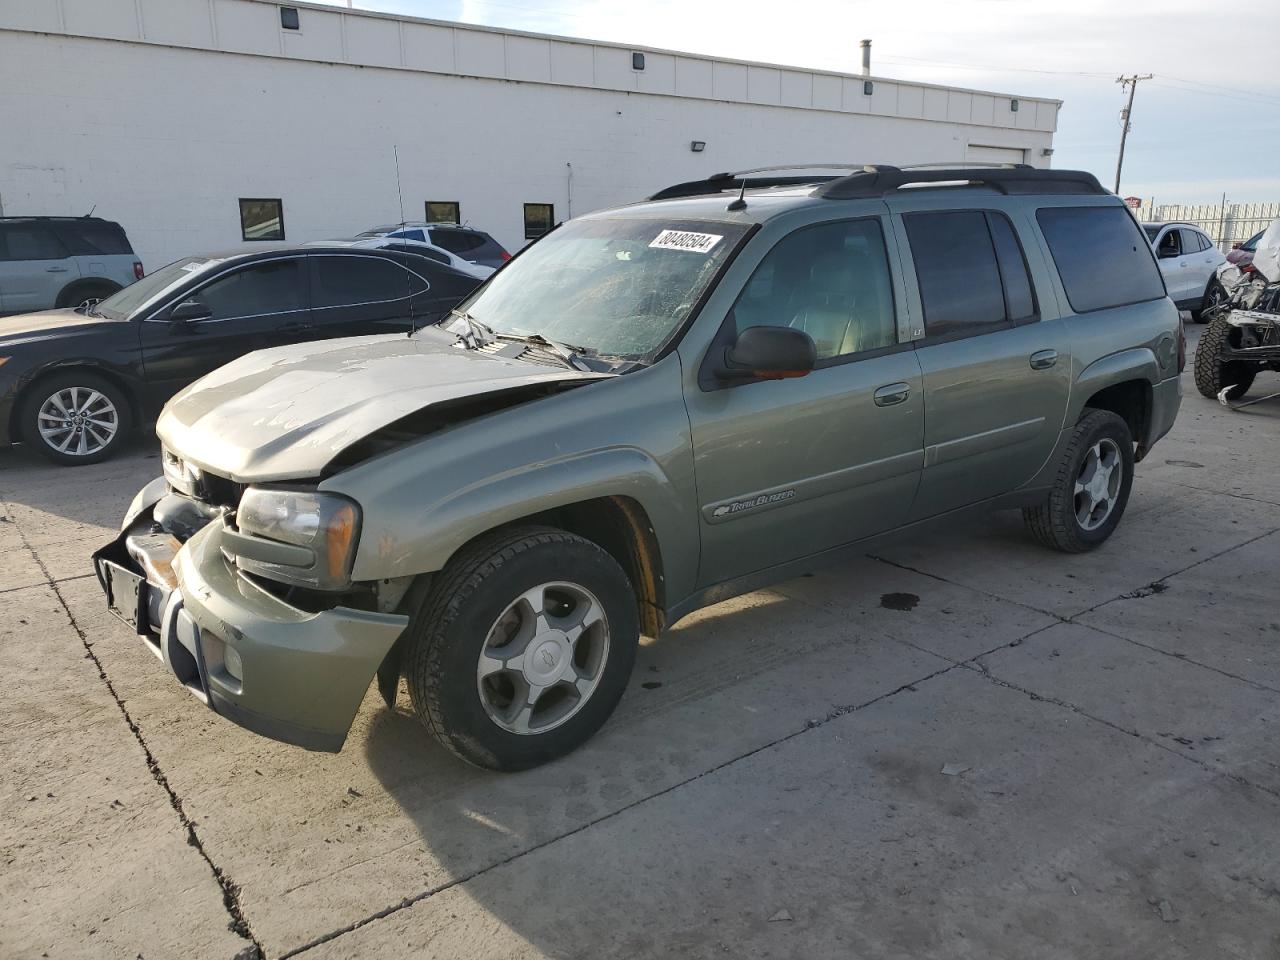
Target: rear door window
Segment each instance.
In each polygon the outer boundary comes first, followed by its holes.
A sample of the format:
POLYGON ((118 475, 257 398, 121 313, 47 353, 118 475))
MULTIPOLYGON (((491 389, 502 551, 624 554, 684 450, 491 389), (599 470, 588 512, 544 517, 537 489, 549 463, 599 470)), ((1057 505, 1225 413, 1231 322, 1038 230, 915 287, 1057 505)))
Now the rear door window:
POLYGON ((1076 314, 1162 298, 1165 294, 1164 284, 1142 231, 1127 209, 1117 206, 1100 207, 1049 207, 1038 210, 1036 216, 1072 309, 1076 314))
POLYGON ((1210 245, 1206 238, 1196 230, 1182 229, 1179 231, 1182 236, 1182 249, 1184 254, 1200 252, 1208 249, 1210 245))
POLYGON ((14 223, 0 223, 0 258, 7 260, 43 260, 62 259, 68 256, 67 250, 47 223, 35 222, 18 222, 14 223))
POLYGON ((984 211, 967 210, 908 214, 904 216, 910 249, 915 266, 924 313, 926 336, 930 338, 978 333, 1006 322, 1007 308, 994 244, 984 211))
POLYGON ((405 270, 387 258, 350 255, 314 256, 315 266, 314 274, 315 280, 312 301, 314 308, 347 306, 388 301, 407 297, 411 290, 410 278, 405 270))

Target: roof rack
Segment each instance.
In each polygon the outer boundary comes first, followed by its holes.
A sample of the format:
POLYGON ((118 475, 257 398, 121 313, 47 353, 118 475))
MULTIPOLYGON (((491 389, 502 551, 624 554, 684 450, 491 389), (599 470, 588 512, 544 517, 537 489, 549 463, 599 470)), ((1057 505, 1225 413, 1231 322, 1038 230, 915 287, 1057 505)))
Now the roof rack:
POLYGON ((842 164, 812 164, 761 168, 713 175, 705 180, 676 184, 659 191, 647 199, 654 200, 713 195, 728 190, 782 186, 813 185, 811 196, 829 199, 847 199, 879 197, 909 186, 932 184, 958 184, 987 186, 1006 194, 1052 193, 1057 194, 1109 194, 1092 174, 1081 171, 1040 169, 1024 164, 989 164, 976 162, 958 166, 939 164, 921 164, 909 166, 842 164), (853 170, 843 176, 758 176, 754 174, 784 170, 824 169, 853 170))

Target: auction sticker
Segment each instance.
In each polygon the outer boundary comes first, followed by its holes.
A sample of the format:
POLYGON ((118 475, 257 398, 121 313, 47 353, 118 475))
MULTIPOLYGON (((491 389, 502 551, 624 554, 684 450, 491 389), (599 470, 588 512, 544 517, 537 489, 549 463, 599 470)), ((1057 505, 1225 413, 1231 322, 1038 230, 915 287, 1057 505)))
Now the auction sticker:
POLYGON ((705 254, 711 251, 724 236, 710 234, 673 230, 664 230, 649 244, 649 248, 680 250, 705 254))

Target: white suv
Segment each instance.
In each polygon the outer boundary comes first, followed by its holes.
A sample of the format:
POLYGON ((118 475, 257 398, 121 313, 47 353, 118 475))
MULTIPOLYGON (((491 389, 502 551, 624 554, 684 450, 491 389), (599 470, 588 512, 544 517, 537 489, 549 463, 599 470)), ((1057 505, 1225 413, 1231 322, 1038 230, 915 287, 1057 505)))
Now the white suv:
POLYGON ((1170 298, 1174 300, 1179 309, 1190 310, 1197 321, 1211 281, 1215 278, 1217 269, 1226 259, 1202 230, 1190 223, 1142 223, 1143 229, 1152 245, 1170 298))

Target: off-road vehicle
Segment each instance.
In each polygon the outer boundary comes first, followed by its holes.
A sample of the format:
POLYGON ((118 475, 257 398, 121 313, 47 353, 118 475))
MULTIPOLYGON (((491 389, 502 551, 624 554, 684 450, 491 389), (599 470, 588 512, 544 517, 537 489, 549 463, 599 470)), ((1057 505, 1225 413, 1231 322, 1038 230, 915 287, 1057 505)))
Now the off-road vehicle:
POLYGON ((1122 203, 1088 174, 1020 168, 907 170, 880 165, 823 176, 754 171, 673 186, 645 202, 569 221, 529 247, 439 324, 415 332, 261 350, 213 372, 172 399, 158 421, 165 475, 140 491, 118 538, 94 556, 109 601, 154 648, 177 678, 218 713, 261 734, 319 750, 339 750, 373 676, 390 704, 403 677, 422 723, 460 758, 508 771, 545 762, 579 745, 604 723, 627 686, 640 634, 655 635, 693 610, 864 549, 866 540, 963 509, 1021 507, 1033 537, 1060 551, 1085 551, 1105 542, 1122 517, 1138 460, 1170 429, 1180 402, 1181 326, 1142 231, 1122 203))

